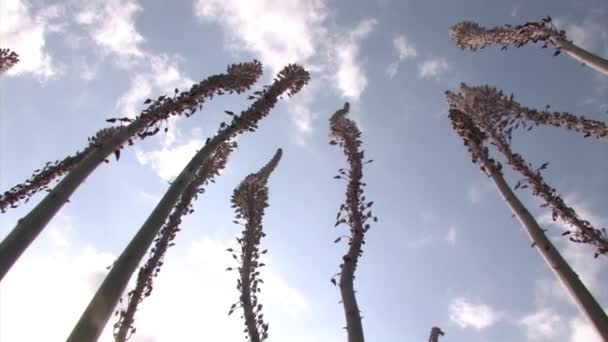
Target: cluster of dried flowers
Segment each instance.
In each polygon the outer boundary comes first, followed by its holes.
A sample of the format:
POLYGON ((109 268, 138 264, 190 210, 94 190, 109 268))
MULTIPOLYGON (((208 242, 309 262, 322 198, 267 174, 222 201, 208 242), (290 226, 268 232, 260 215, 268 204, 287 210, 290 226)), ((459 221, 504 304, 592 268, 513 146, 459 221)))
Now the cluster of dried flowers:
POLYGON ((4 73, 5 72, 11 68, 17 63, 19 62, 19 56, 17 53, 6 48, 0 48, 0 74, 4 73))
MULTIPOLYGON (((197 109, 201 109, 204 102, 208 99, 212 99, 214 95, 241 93, 247 90, 255 83, 262 73, 261 63, 255 59, 253 62, 235 64, 228 66, 226 74, 214 75, 192 86, 190 90, 181 92, 176 89, 173 97, 161 96, 155 100, 148 99, 143 103, 149 106, 134 119, 124 118, 114 118, 106 120, 111 123, 127 123, 127 126, 120 126, 120 132, 115 126, 102 129, 95 136, 93 141, 89 140, 89 146, 82 151, 53 164, 47 163, 43 169, 34 171, 34 175, 28 180, 11 188, 0 197, 0 208, 3 212, 8 208, 16 208, 22 198, 27 200, 34 194, 46 188, 49 182, 64 175, 72 170, 88 154, 84 152, 90 150, 91 144, 100 147, 104 144, 113 145, 108 154, 113 152, 118 160, 120 152, 125 142, 132 146, 135 138, 144 139, 159 132, 163 123, 165 123, 169 117, 184 114, 188 116, 192 115, 197 109)), ((101 159, 106 161, 107 154, 101 159)))
POLYGON ((267 250, 260 251, 260 242, 264 236, 262 220, 265 210, 268 206, 268 191, 267 182, 270 175, 276 167, 282 155, 282 150, 278 149, 272 159, 258 172, 248 175, 235 189, 231 199, 232 205, 235 210, 235 223, 243 225, 242 237, 236 239, 240 250, 230 248, 227 250, 239 264, 236 268, 228 267, 227 271, 238 270, 239 276, 237 283, 237 289, 240 293, 239 301, 231 306, 228 315, 232 314, 238 307, 243 308, 243 315, 245 326, 244 331, 252 342, 259 342, 267 339, 269 324, 264 322, 262 310, 263 305, 259 303, 257 295, 261 290, 259 286, 263 281, 260 277, 260 268, 266 265, 260 262, 261 255, 265 254, 267 250))
POLYGON ((208 183, 213 182, 215 178, 226 165, 230 154, 236 147, 236 142, 226 142, 220 146, 206 162, 201 166, 192 182, 188 186, 175 206, 171 214, 154 241, 154 246, 150 251, 150 257, 140 269, 138 274, 135 288, 128 293, 128 303, 126 309, 116 310, 115 315, 119 315, 119 319, 114 325, 114 333, 115 341, 120 342, 127 341, 136 331, 134 324, 135 314, 140 303, 151 294, 153 287, 153 281, 158 275, 163 264, 166 250, 173 245, 176 234, 181 230, 180 226, 183 217, 194 212, 193 203, 204 190, 208 183))
POLYGON ((544 48, 548 42, 554 45, 559 49, 558 41, 566 40, 566 34, 564 30, 557 30, 553 24, 550 17, 546 17, 541 22, 528 22, 522 25, 513 26, 509 25, 498 26, 489 29, 485 28, 474 22, 468 21, 461 22, 451 27, 450 32, 451 37, 461 49, 466 49, 474 51, 484 48, 489 45, 494 44, 502 45, 502 49, 506 49, 510 45, 521 47, 531 42, 536 43, 540 41, 545 42, 544 48))
MULTIPOLYGON (((117 127, 108 127, 99 131, 92 137, 88 137, 89 145, 82 151, 77 151, 73 156, 71 155, 60 161, 58 160, 53 163, 47 162, 42 169, 36 169, 31 177, 22 184, 18 184, 0 196, 0 210, 3 214, 9 208, 17 208, 20 202, 27 203, 35 193, 45 190, 50 191, 48 185, 52 180, 56 180, 67 173, 89 153, 92 149, 100 147, 100 142, 105 141, 115 134, 120 129, 117 127)), ((120 152, 116 152, 117 159, 120 152)))
MULTIPOLYGON (((363 176, 362 170, 365 163, 371 163, 371 159, 363 163, 364 151, 360 149, 362 143, 361 138, 361 132, 354 121, 346 117, 349 111, 349 103, 345 103, 344 107, 334 113, 330 119, 330 144, 341 146, 349 164, 348 170, 340 169, 339 174, 334 178, 347 180, 346 201, 341 206, 336 218, 336 227, 343 224, 350 227, 349 247, 348 251, 343 257, 343 262, 340 266, 339 282, 346 319, 348 338, 348 342, 360 342, 364 340, 360 313, 354 292, 354 275, 359 258, 362 254, 362 246, 365 242, 365 234, 370 228, 369 220, 378 221, 372 214, 371 208, 374 201, 367 202, 364 193, 365 184, 362 180, 363 176)), ((336 284, 336 280, 332 277, 331 282, 336 284)), ((335 242, 339 242, 342 238, 338 238, 335 242)))
MULTIPOLYGON (((569 239, 574 242, 590 244, 596 247, 595 257, 603 254, 608 255, 608 236, 605 228, 599 229, 594 228, 589 221, 580 218, 573 208, 569 207, 554 189, 545 182, 541 174, 541 170, 546 169, 547 163, 534 170, 523 158, 520 154, 513 153, 509 145, 512 129, 519 126, 521 117, 527 118, 526 112, 531 112, 513 100, 512 96, 508 99, 494 88, 488 87, 472 87, 462 84, 460 94, 446 92, 450 106, 468 114, 477 126, 481 128, 497 148, 506 158, 509 165, 516 171, 523 175, 525 179, 516 185, 514 189, 530 187, 534 195, 541 197, 545 202, 544 206, 551 206, 553 219, 559 218, 573 226, 576 230, 564 232, 564 235, 570 235, 569 239)), ((600 122, 581 119, 577 122, 585 122, 580 126, 599 128, 601 130, 584 131, 589 135, 595 132, 597 137, 604 137, 606 133, 606 125, 600 122)), ((567 129, 572 126, 566 124, 567 129)))
POLYGON ((461 49, 475 51, 492 44, 502 45, 502 51, 511 45, 519 48, 529 43, 545 42, 542 47, 546 49, 550 43, 555 48, 554 57, 563 52, 574 59, 608 76, 608 60, 598 56, 578 46, 567 39, 565 30, 558 30, 554 25, 550 16, 548 16, 539 22, 528 22, 522 25, 513 26, 509 25, 498 26, 488 29, 481 26, 476 23, 468 21, 464 21, 453 26, 450 31, 451 37, 461 49))

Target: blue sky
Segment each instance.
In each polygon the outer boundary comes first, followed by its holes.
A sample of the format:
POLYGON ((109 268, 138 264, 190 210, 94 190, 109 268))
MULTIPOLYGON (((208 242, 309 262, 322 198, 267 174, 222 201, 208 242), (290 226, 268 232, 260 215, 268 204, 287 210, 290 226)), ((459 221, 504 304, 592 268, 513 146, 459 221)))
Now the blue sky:
MULTIPOLYGON (((243 324, 238 315, 226 316, 230 305, 238 299, 235 274, 223 271, 232 263, 227 251, 239 232, 228 201, 233 189, 246 175, 259 169, 280 146, 284 157, 270 179, 270 204, 264 220, 267 236, 262 243, 269 250, 261 299, 270 328, 270 341, 345 341, 344 320, 338 290, 329 282, 348 246, 332 242, 347 231, 333 228, 335 215, 344 197, 345 184, 332 178, 346 162, 340 150, 328 144, 328 117, 349 100, 353 117, 362 128, 365 153, 376 161, 364 169, 368 198, 374 199, 378 221, 369 232, 355 283, 368 341, 425 341, 432 326, 437 325, 447 332, 442 341, 547 341, 582 342, 599 341, 583 320, 486 177, 472 163, 448 119, 444 91, 464 82, 471 85, 491 84, 515 95, 519 102, 530 107, 551 107, 607 121, 608 79, 565 56, 551 57, 551 51, 532 46, 504 51, 492 47, 477 53, 460 51, 449 38, 449 26, 468 19, 487 26, 538 20, 549 13, 576 43, 600 55, 608 56, 608 7, 603 0, 517 1, 406 1, 385 0, 367 1, 294 0, 272 1, 202 0, 169 2, 125 0, 53 1, 4 0, 0 4, 0 45, 18 52, 22 61, 0 79, 0 190, 21 182, 44 163, 76 152, 111 117, 137 115, 145 98, 156 97, 223 71, 228 64, 256 59, 263 62, 265 74, 255 87, 267 84, 282 66, 296 61, 311 71, 312 81, 298 96, 277 106, 253 134, 242 135, 225 171, 195 204, 196 213, 186 218, 150 297, 140 304, 133 341, 243 341, 243 324)), ((0 284, 0 340, 7 342, 65 339, 112 263, 150 213, 174 177, 226 117, 223 110, 239 111, 247 107, 246 95, 217 97, 192 117, 172 121, 169 131, 123 151, 120 161, 101 166, 75 194, 0 284)), ((550 127, 514 136, 513 147, 535 165, 550 161, 545 177, 586 218, 597 226, 608 226, 606 203, 608 156, 603 142, 581 138, 576 134, 550 127)), ((602 305, 608 306, 608 289, 599 285, 608 281, 606 260, 594 260, 592 251, 558 236, 565 226, 551 222, 550 217, 528 193, 518 192, 602 305)), ((0 236, 4 236, 33 205, 29 203, 2 215, 0 236)), ((112 319, 101 340, 110 342, 112 319)), ((508 170, 506 177, 513 185, 519 177, 508 170)))

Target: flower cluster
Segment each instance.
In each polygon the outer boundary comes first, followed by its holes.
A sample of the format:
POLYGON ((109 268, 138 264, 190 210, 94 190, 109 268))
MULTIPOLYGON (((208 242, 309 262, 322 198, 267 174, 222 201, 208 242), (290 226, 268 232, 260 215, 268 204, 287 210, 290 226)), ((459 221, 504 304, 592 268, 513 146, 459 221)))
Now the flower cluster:
POLYGON ((11 68, 17 63, 19 62, 19 55, 15 52, 5 48, 1 48, 0 51, 0 74, 3 73, 11 68))
MULTIPOLYGON (((363 165, 372 161, 371 159, 363 163, 364 151, 360 149, 362 143, 361 138, 361 132, 354 121, 346 117, 349 111, 349 103, 345 103, 344 107, 334 113, 330 119, 330 144, 341 146, 349 164, 348 170, 340 169, 336 179, 343 179, 348 182, 345 203, 342 204, 336 217, 336 227, 342 224, 350 226, 349 249, 343 257, 343 262, 340 266, 339 281, 346 318, 349 340, 363 340, 363 334, 361 324, 361 317, 354 293, 354 275, 359 258, 363 253, 362 246, 365 242, 365 234, 370 228, 369 220, 377 221, 371 210, 374 201, 367 202, 364 193, 365 184, 362 180, 362 174, 363 165)), ((331 281, 336 286, 336 280, 332 277, 331 281)), ((338 242, 343 238, 339 237, 334 242, 338 242)))
POLYGON ((78 163, 87 156, 92 149, 98 147, 100 143, 108 139, 119 131, 119 127, 108 127, 99 131, 92 137, 88 138, 89 145, 82 151, 78 151, 73 155, 71 155, 60 161, 51 162, 47 162, 43 168, 35 170, 30 178, 23 183, 17 185, 10 189, 0 196, 0 211, 4 213, 9 208, 16 208, 20 202, 26 203, 30 200, 31 196, 40 191, 45 190, 50 191, 49 184, 52 180, 56 180, 67 173, 78 163))
MULTIPOLYGON (((553 220, 559 218, 573 226, 576 230, 564 232, 573 242, 590 244, 597 248, 595 257, 604 254, 608 255, 608 235, 605 228, 599 229, 594 228, 589 221, 580 218, 573 208, 567 205, 555 189, 547 184, 541 175, 541 171, 547 167, 548 162, 533 170, 531 164, 525 162, 521 155, 513 152, 509 145, 513 120, 513 113, 521 113, 521 107, 511 99, 507 101, 502 94, 489 87, 467 87, 464 83, 461 87, 462 94, 446 92, 450 106, 454 110, 464 113, 474 125, 483 130, 483 134, 489 139, 506 158, 509 165, 516 171, 523 175, 525 179, 519 182, 514 189, 531 187, 534 195, 541 197, 545 202, 544 206, 551 206, 553 220)), ((515 121, 520 117, 515 117, 515 121)))
MULTIPOLYGON (((102 129, 94 138, 94 143, 99 146, 108 142, 112 147, 108 154, 114 152, 117 160, 125 143, 132 145, 135 137, 142 139, 155 134, 160 130, 161 126, 170 116, 184 114, 189 116, 202 107, 203 103, 208 99, 212 99, 214 95, 221 95, 225 93, 241 93, 250 88, 262 74, 261 62, 253 60, 254 62, 234 64, 229 66, 226 74, 214 75, 199 83, 192 86, 190 90, 179 93, 176 88, 174 97, 161 96, 155 101, 148 99, 143 103, 149 105, 141 114, 134 119, 124 118, 113 118, 106 121, 113 123, 117 122, 121 124, 120 130, 115 126, 102 129), (119 134, 105 134, 109 132, 119 132, 119 134), (110 143, 110 137, 114 138, 110 143), (126 127, 121 125, 127 123, 126 127)), ((48 163, 43 169, 35 171, 31 179, 21 184, 16 185, 0 197, 0 208, 3 212, 9 207, 15 208, 21 199, 27 198, 43 189, 52 180, 64 175, 72 170, 84 156, 84 152, 66 158, 62 161, 54 164, 48 163)), ((92 143, 91 138, 88 143, 92 143)), ((109 161, 103 157, 106 162, 109 161)))
POLYGON ((567 40, 565 31, 556 29, 550 17, 546 17, 539 22, 528 22, 522 25, 513 26, 509 25, 499 26, 487 29, 474 22, 466 21, 461 22, 451 27, 450 32, 450 36, 461 49, 466 49, 474 51, 484 48, 489 45, 494 44, 502 45, 503 51, 510 45, 521 47, 531 42, 536 43, 541 41, 546 44, 542 47, 547 47, 547 43, 551 43, 557 48, 556 55, 560 52, 560 43, 567 40))
POLYGON ((114 312, 119 316, 118 322, 114 324, 114 336, 116 341, 122 342, 127 340, 137 331, 133 324, 138 306, 144 299, 150 295, 153 289, 153 279, 159 274, 167 249, 174 245, 173 239, 180 230, 180 225, 183 217, 194 212, 193 203, 204 190, 206 185, 213 180, 226 165, 230 154, 236 147, 236 142, 226 142, 217 149, 213 155, 201 166, 192 182, 188 186, 177 203, 167 221, 154 241, 155 245, 151 249, 149 258, 139 271, 135 288, 128 293, 128 303, 126 309, 114 312))
MULTIPOLYGON (((261 291, 259 284, 264 282, 260 277, 259 268, 266 265, 260 262, 261 255, 265 254, 267 250, 260 251, 260 243, 265 234, 263 230, 262 220, 265 208, 268 207, 268 191, 267 182, 270 175, 277 165, 282 155, 282 150, 278 149, 273 158, 259 172, 248 175, 235 189, 231 199, 232 205, 235 210, 235 223, 243 225, 242 237, 236 239, 240 250, 229 248, 228 250, 239 265, 236 269, 239 273, 239 278, 237 282, 237 288, 241 294, 238 302, 233 304, 230 308, 228 315, 232 314, 237 307, 243 307, 247 337, 253 342, 259 342, 267 339, 269 324, 264 322, 261 310, 263 305, 258 302, 257 294, 261 291)), ((226 270, 232 271, 236 268, 230 267, 226 270)))

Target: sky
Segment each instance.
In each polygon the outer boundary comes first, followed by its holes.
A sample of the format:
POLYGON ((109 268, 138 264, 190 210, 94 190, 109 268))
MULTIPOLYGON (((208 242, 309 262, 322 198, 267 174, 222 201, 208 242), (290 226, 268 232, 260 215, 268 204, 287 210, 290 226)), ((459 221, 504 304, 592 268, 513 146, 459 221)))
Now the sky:
MULTIPOLYGON (((107 125, 106 118, 138 115, 145 100, 185 88, 225 69, 229 64, 259 59, 265 74, 251 90, 262 88, 285 65, 298 62, 311 72, 311 81, 302 92, 279 103, 254 133, 242 135, 226 169, 195 203, 195 213, 185 218, 175 245, 168 252, 151 296, 139 306, 134 342, 191 341, 244 341, 243 323, 238 314, 227 317, 230 305, 238 300, 235 273, 226 272, 240 227, 234 224, 230 196, 240 181, 266 163, 280 146, 284 155, 269 181, 269 203, 264 220, 266 257, 261 298, 271 341, 337 342, 346 340, 339 290, 330 283, 348 246, 333 241, 348 231, 334 227, 334 218, 345 196, 345 183, 332 177, 347 163, 339 148, 328 145, 328 118, 348 100, 352 117, 363 131, 363 148, 374 163, 365 166, 366 197, 373 200, 378 220, 369 231, 354 283, 368 341, 426 341, 432 326, 440 326, 447 334, 440 341, 494 342, 519 341, 600 342, 553 275, 490 182, 473 163, 449 121, 444 93, 460 84, 497 86, 528 107, 551 108, 608 121, 608 78, 565 56, 552 57, 552 50, 531 46, 503 51, 493 46, 478 52, 460 51, 449 37, 449 27, 466 19, 488 26, 537 21, 549 14, 575 43, 602 56, 608 56, 608 7, 604 0, 553 0, 488 2, 480 0, 446 1, 240 0, 150 1, 127 0, 55 1, 4 0, 0 2, 0 46, 19 52, 21 61, 0 78, 0 191, 22 182, 36 169, 85 147, 88 137, 107 125)), ((170 130, 123 150, 120 161, 102 165, 81 186, 0 283, 0 341, 8 342, 65 340, 111 265, 156 205, 171 181, 226 117, 223 110, 240 111, 249 106, 245 95, 224 95, 206 103, 202 111, 170 122, 170 130)), ((515 134, 512 147, 534 165, 550 162, 544 176, 581 215, 597 227, 607 227, 608 153, 602 142, 549 126, 515 134)), ((566 225, 555 221, 525 189, 519 195, 600 303, 608 309, 608 265, 605 259, 594 259, 592 250, 560 236, 566 225)), ((1 215, 0 239, 43 197, 39 193, 27 204, 1 215)), ((112 341, 112 317, 99 341, 112 341)), ((512 185, 519 176, 508 170, 505 177, 512 185)))

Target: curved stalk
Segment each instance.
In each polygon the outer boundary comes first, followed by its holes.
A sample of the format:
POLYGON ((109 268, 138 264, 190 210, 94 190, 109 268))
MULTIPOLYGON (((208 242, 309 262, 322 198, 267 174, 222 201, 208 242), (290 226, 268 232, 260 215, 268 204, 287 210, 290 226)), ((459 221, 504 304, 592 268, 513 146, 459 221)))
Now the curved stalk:
POLYGON ((446 334, 438 327, 433 327, 431 330, 430 336, 428 342, 438 342, 439 338, 439 336, 443 336, 446 334))
POLYGON ((187 111, 194 113, 197 108, 201 108, 204 101, 216 94, 221 94, 223 90, 231 92, 242 92, 250 88, 261 74, 261 65, 257 61, 250 63, 231 65, 226 74, 215 75, 196 85, 188 92, 184 92, 174 99, 161 97, 131 123, 126 126, 108 128, 113 132, 97 142, 97 146, 84 156, 81 161, 73 165, 65 177, 25 216, 18 221, 16 226, 0 243, 0 282, 20 256, 44 228, 69 198, 91 173, 113 153, 118 157, 120 150, 126 142, 132 143, 133 136, 143 138, 156 133, 159 129, 160 120, 165 120, 171 115, 178 115, 187 111))
MULTIPOLYGON (((262 221, 265 209, 268 205, 268 191, 267 182, 268 178, 277 165, 282 155, 282 150, 279 148, 272 159, 258 172, 249 175, 235 188, 231 201, 236 213, 236 220, 242 220, 245 228, 242 232, 242 238, 236 240, 240 243, 240 267, 238 267, 239 277, 237 288, 241 293, 238 304, 233 304, 229 312, 229 316, 239 304, 243 309, 243 317, 245 321, 246 331, 251 342, 260 342, 267 339, 269 324, 264 322, 261 310, 263 306, 258 303, 257 295, 260 291, 259 284, 263 282, 259 277, 259 268, 265 265, 259 262, 260 256, 266 253, 266 250, 260 252, 259 248, 261 240, 264 235, 262 221)), ((234 259, 238 260, 237 255, 233 254, 234 259)), ((227 250, 231 252, 236 252, 232 249, 227 250)))
POLYGON ((167 249, 175 243, 172 242, 180 229, 180 225, 183 217, 194 212, 193 203, 204 190, 203 186, 207 185, 224 168, 227 163, 229 155, 236 146, 236 143, 226 142, 218 148, 210 159, 206 161, 198 171, 196 176, 183 193, 164 226, 155 240, 155 245, 150 252, 150 257, 140 269, 138 274, 135 288, 129 292, 127 308, 119 312, 119 320, 114 326, 114 337, 116 342, 126 342, 136 331, 134 326, 135 314, 140 303, 151 294, 153 287, 153 280, 159 274, 167 249))
MULTIPOLYGON (((372 215, 370 208, 374 202, 364 203, 365 199, 363 188, 366 184, 362 182, 362 159, 364 154, 360 147, 362 143, 360 139, 361 133, 355 122, 345 117, 349 110, 349 104, 345 103, 344 107, 333 114, 330 120, 331 144, 339 144, 347 158, 349 166, 348 172, 340 170, 341 175, 335 177, 348 179, 345 203, 338 214, 336 226, 340 224, 349 224, 351 233, 350 245, 341 265, 339 284, 346 321, 346 328, 349 342, 364 342, 364 337, 360 312, 354 290, 354 275, 362 250, 365 234, 371 226, 365 223, 372 215), (344 210, 346 217, 340 218, 344 210)), ((373 216, 374 221, 378 220, 373 216)))
POLYGON ((173 182, 163 197, 117 260, 84 312, 68 338, 68 342, 96 341, 101 333, 120 297, 124 291, 130 278, 169 215, 171 210, 188 185, 192 180, 199 168, 222 143, 247 131, 255 131, 258 122, 267 115, 277 102, 280 95, 287 91, 289 97, 298 92, 309 80, 309 73, 297 65, 288 65, 279 74, 272 85, 261 91, 258 100, 253 103, 251 107, 239 116, 234 116, 231 124, 221 130, 206 144, 195 155, 188 164, 173 182))
POLYGON ((500 164, 489 157, 488 148, 482 145, 487 138, 486 134, 482 132, 466 114, 456 109, 450 109, 450 116, 454 128, 463 139, 465 144, 468 148, 474 162, 480 165, 483 172, 494 181, 496 188, 528 234, 533 246, 538 250, 545 262, 555 275, 569 294, 585 318, 589 321, 596 331, 603 339, 608 341, 608 317, 602 308, 569 265, 547 237, 534 218, 509 187, 502 175, 500 164))

